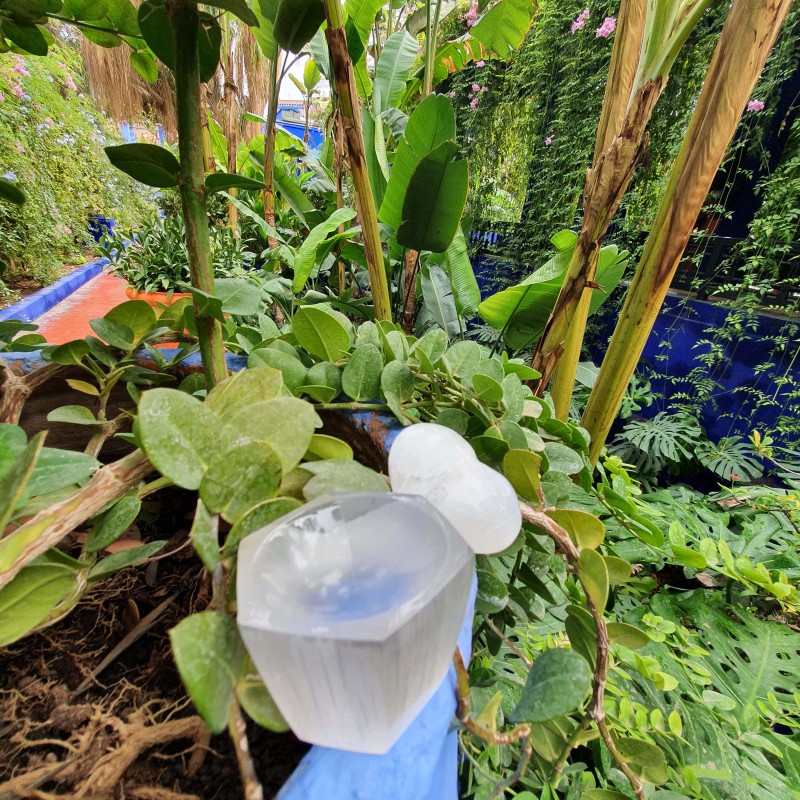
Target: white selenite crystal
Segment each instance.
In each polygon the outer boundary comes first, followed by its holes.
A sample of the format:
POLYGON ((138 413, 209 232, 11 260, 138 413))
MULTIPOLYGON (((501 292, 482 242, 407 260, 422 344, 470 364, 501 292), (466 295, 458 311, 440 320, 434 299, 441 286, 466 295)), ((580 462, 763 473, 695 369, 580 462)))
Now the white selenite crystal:
POLYGON ((519 533, 522 521, 516 492, 504 476, 480 462, 469 444, 452 430, 435 424, 419 423, 403 430, 391 446, 388 463, 390 482, 394 491, 424 496, 451 522, 476 553, 483 554, 500 552, 511 545, 519 533))
POLYGON ((474 556, 454 527, 428 502, 419 496, 363 493, 323 497, 245 538, 239 546, 237 568, 237 620, 246 648, 279 709, 298 738, 314 744, 366 753, 386 753, 438 687, 449 668, 466 608, 474 566, 474 556))

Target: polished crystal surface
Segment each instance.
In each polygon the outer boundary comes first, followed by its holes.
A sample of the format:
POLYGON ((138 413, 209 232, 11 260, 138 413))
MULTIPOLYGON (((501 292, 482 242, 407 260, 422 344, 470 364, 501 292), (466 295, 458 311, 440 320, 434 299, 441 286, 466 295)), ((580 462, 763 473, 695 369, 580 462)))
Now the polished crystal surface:
POLYGON ((422 497, 392 494, 349 494, 322 498, 244 539, 239 548, 237 572, 238 622, 246 647, 272 696, 296 735, 306 742, 359 752, 386 753, 436 689, 448 669, 465 612, 474 564, 473 554, 451 524, 422 497))
POLYGON ((453 430, 435 424, 419 423, 403 430, 392 445, 388 465, 392 490, 425 497, 450 521, 477 554, 499 553, 511 545, 519 533, 522 521, 516 492, 504 476, 480 462, 469 444, 453 430))

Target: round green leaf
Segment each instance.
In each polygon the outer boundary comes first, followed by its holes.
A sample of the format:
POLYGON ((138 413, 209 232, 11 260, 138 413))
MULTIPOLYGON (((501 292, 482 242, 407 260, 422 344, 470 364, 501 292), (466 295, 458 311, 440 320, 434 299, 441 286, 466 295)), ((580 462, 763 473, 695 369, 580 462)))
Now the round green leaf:
POLYGON ((316 433, 312 435, 310 444, 304 458, 309 461, 336 459, 352 459, 354 454, 352 448, 345 442, 337 438, 328 435, 316 433))
POLYGON ((307 369, 297 357, 272 347, 278 342, 273 342, 270 347, 253 350, 248 356, 248 368, 263 366, 268 366, 280 371, 285 385, 289 391, 293 393, 298 392, 300 388, 307 383, 307 369))
POLYGON ((357 346, 351 355, 342 373, 342 389, 348 397, 360 402, 373 400, 378 397, 383 366, 383 359, 379 348, 373 344, 368 343, 357 346))
POLYGON ((605 529, 603 524, 598 518, 586 512, 571 509, 569 510, 559 510, 547 512, 549 516, 568 533, 569 537, 579 548, 596 549, 603 543, 605 536, 605 529))
POLYGON ((316 358, 334 362, 347 354, 352 343, 352 326, 344 315, 338 312, 321 308, 317 306, 303 306, 296 311, 292 321, 292 329, 301 347, 316 358))
POLYGON ((223 548, 223 556, 228 557, 234 555, 242 539, 254 532, 263 528, 299 507, 301 503, 296 499, 289 497, 278 497, 261 503, 251 508, 234 524, 226 538, 223 548))
POLYGON ((386 398, 392 397, 401 402, 410 400, 414 391, 414 378, 410 368, 406 364, 399 361, 390 361, 383 369, 381 375, 381 391, 386 398))
POLYGON ((225 438, 221 421, 214 412, 197 399, 177 390, 156 388, 144 393, 139 405, 138 425, 143 448, 150 459, 160 472, 179 486, 188 489, 198 489, 208 464, 220 450, 225 438))
POLYGON ((214 611, 208 611, 188 616, 170 631, 172 650, 182 680, 198 712, 214 734, 224 730, 227 724, 234 687, 241 673, 244 660, 244 648, 234 621, 225 614, 214 611))
POLYGON ((160 188, 168 188, 177 187, 178 181, 179 163, 173 154, 165 148, 155 145, 143 143, 137 143, 106 147, 105 152, 113 165, 133 178, 149 186, 160 188))
POLYGON ((509 716, 511 722, 527 722, 532 723, 545 722, 565 715, 575 710, 583 701, 591 689, 592 673, 585 659, 573 651, 562 648, 556 648, 545 651, 537 658, 528 674, 527 680, 519 703, 509 716))
POLYGON ((324 495, 336 492, 388 492, 389 488, 386 482, 379 474, 355 461, 335 459, 316 462, 307 462, 303 464, 303 470, 312 472, 315 476, 303 486, 303 495, 306 500, 310 501, 324 495))
POLYGON ((607 623, 607 628, 609 639, 612 644, 620 644, 632 649, 639 649, 647 645, 651 640, 646 632, 632 625, 625 623, 615 621, 607 623))
POLYGON ((492 614, 503 610, 508 603, 508 586, 492 573, 482 570, 477 570, 478 586, 476 600, 476 611, 487 614, 492 614))
POLYGON ((234 373, 216 385, 208 394, 205 405, 226 421, 241 411, 257 403, 276 398, 284 394, 284 386, 282 374, 277 369, 262 366, 250 368, 234 373))
POLYGON ((582 470, 584 466, 583 460, 579 454, 567 446, 557 442, 547 442, 544 451, 548 459, 549 470, 560 472, 570 475, 574 475, 582 470))
POLYGON ((591 549, 583 549, 580 554, 578 564, 578 574, 584 588, 598 613, 602 613, 606 607, 609 591, 609 580, 607 568, 602 555, 591 549))
POLYGON ((541 487, 540 482, 540 471, 541 457, 527 450, 521 450, 514 449, 505 454, 503 461, 503 473, 520 496, 537 504, 540 502, 541 487))

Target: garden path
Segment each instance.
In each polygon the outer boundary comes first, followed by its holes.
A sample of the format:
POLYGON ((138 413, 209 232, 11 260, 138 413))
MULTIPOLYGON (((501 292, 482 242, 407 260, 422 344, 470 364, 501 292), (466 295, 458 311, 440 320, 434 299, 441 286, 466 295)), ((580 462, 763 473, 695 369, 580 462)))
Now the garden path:
POLYGON ((119 277, 103 272, 93 278, 52 309, 35 320, 39 328, 37 333, 43 334, 49 343, 59 344, 93 334, 89 324, 90 319, 103 316, 113 307, 127 300, 125 290, 128 284, 119 277))

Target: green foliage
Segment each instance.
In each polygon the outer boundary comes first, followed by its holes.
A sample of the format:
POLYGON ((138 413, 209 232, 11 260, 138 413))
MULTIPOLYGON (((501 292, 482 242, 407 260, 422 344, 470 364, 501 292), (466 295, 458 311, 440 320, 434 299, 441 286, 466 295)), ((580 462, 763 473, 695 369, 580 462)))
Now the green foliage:
POLYGON ((27 195, 27 202, 19 207, 0 199, 0 263, 5 262, 6 268, 0 279, 10 283, 26 276, 41 284, 49 283, 59 276, 64 265, 75 262, 86 242, 89 213, 99 213, 115 218, 118 224, 124 226, 147 214, 152 205, 148 192, 111 167, 102 149, 119 136, 83 90, 80 55, 68 45, 60 43, 51 47, 51 57, 45 59, 0 53, 0 175, 27 195))

